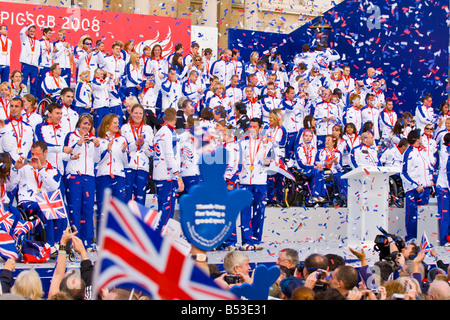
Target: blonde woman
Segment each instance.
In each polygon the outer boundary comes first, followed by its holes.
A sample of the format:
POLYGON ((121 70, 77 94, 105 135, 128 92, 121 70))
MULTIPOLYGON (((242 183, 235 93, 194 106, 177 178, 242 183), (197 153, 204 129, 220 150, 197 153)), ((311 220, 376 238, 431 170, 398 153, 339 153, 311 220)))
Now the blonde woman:
POLYGON ((204 66, 202 57, 199 55, 193 55, 192 60, 192 65, 189 73, 189 75, 191 70, 196 70, 199 76, 196 83, 197 86, 202 88, 204 92, 205 90, 206 92, 206 84, 209 80, 209 73, 205 66, 204 66))
POLYGON ((259 59, 259 53, 255 51, 251 53, 250 57, 250 61, 245 67, 245 72, 247 77, 250 75, 254 74, 258 71, 256 66, 259 59))
POLYGON ((30 300, 41 300, 43 295, 43 289, 42 282, 38 273, 33 269, 25 270, 19 273, 15 281, 13 286, 11 288, 11 293, 18 295, 30 300))
MULTIPOLYGON (((269 112, 268 121, 270 126, 266 129, 265 136, 268 142, 272 143, 276 163, 284 163, 285 153, 285 148, 287 140, 287 132, 283 125, 283 118, 281 109, 275 108, 269 112)), ((273 204, 282 203, 283 201, 283 193, 284 183, 283 176, 279 173, 268 173, 268 202, 273 204)))
POLYGON ((79 115, 86 112, 89 113, 92 107, 92 92, 90 72, 86 70, 79 74, 79 80, 76 86, 74 97, 74 110, 78 112, 79 115))
POLYGON ((212 90, 214 94, 209 100, 208 107, 212 110, 217 109, 215 108, 223 107, 227 113, 231 113, 231 107, 230 102, 228 98, 225 94, 225 86, 220 82, 218 82, 213 85, 212 90))
POLYGON ((0 84, 0 120, 4 121, 9 118, 10 114, 10 102, 12 98, 12 91, 11 86, 8 82, 4 82, 0 84))
POLYGON ((136 52, 131 52, 129 61, 125 67, 125 86, 124 91, 126 96, 133 96, 137 97, 140 93, 145 85, 145 81, 143 75, 143 71, 140 66, 139 59, 139 54, 136 52))

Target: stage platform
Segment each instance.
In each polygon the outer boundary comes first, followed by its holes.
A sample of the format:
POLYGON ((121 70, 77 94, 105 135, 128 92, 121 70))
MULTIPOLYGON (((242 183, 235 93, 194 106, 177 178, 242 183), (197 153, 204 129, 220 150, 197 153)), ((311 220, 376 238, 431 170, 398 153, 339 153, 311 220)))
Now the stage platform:
MULTIPOLYGON (((280 250, 287 248, 292 248, 298 250, 301 262, 312 253, 318 253, 325 254, 332 253, 340 255, 349 263, 358 268, 359 260, 348 250, 347 233, 347 208, 321 207, 295 207, 283 208, 267 207, 263 239, 263 250, 257 251, 247 251, 252 267, 261 264, 271 265, 275 264, 280 250)), ((429 240, 434 247, 440 258, 446 264, 450 264, 450 249, 439 245, 438 241, 437 212, 437 207, 435 199, 431 199, 430 204, 419 208, 418 241, 420 241, 420 236, 425 229, 429 240)), ((15 276, 24 269, 35 268, 40 275, 45 288, 48 288, 55 265, 55 260, 44 263, 36 264, 30 264, 16 263, 15 276)), ((386 231, 404 237, 405 233, 404 222, 405 208, 390 208, 388 215, 389 226, 386 231)), ((363 247, 370 266, 379 260, 378 252, 374 250, 374 239, 365 239, 368 240, 353 247, 359 250, 363 247)), ((223 259, 228 251, 213 251, 208 253, 209 263, 218 265, 219 270, 223 270, 223 259)), ((67 268, 75 268, 79 267, 79 261, 71 262, 67 260, 67 268)), ((433 265, 435 261, 427 255, 425 260, 427 264, 433 265)), ((96 253, 90 253, 90 257, 94 262, 96 259, 96 253)), ((2 261, 0 267, 3 267, 4 261, 2 261)), ((239 240, 240 232, 237 228, 239 240)))
MULTIPOLYGON (((351 253, 348 248, 347 229, 348 224, 347 217, 347 208, 318 207, 301 207, 279 208, 267 207, 266 212, 265 229, 263 235, 263 251, 248 251, 250 261, 254 263, 276 263, 279 251, 285 248, 292 248, 298 251, 302 262, 310 253, 332 253, 341 255, 350 263, 357 265, 359 261, 351 253)), ((437 209, 436 199, 432 198, 427 206, 419 207, 418 236, 417 244, 421 243, 420 238, 424 230, 435 249, 445 263, 450 263, 450 249, 440 246, 438 238, 437 209)), ((389 225, 386 231, 405 238, 405 208, 390 208, 388 214, 389 225)), ((379 260, 379 255, 374 249, 374 239, 366 239, 357 246, 353 245, 354 249, 364 248, 369 265, 379 260)), ((208 252, 209 263, 221 264, 226 253, 222 251, 208 252)), ((433 264, 434 260, 427 257, 425 262, 433 264)))

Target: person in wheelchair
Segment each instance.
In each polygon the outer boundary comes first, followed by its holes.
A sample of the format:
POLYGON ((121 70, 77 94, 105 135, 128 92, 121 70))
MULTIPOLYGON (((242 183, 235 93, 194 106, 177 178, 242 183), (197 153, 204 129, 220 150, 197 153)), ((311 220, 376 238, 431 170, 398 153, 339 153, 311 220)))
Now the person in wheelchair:
POLYGON ((312 130, 307 129, 303 132, 302 137, 302 142, 297 147, 295 151, 295 156, 296 160, 299 170, 302 174, 308 178, 310 186, 311 194, 312 198, 310 199, 314 202, 323 202, 326 196, 325 181, 323 177, 323 171, 324 167, 321 163, 316 164, 316 161, 318 152, 317 148, 313 145, 313 141, 314 135, 312 130))
MULTIPOLYGON (((383 166, 390 167, 396 167, 402 170, 403 160, 403 155, 406 150, 409 146, 408 139, 402 138, 397 145, 392 146, 388 148, 381 154, 380 158, 380 162, 383 166)), ((403 201, 404 195, 400 173, 398 173, 389 177, 390 191, 390 198, 389 200, 390 204, 399 207, 403 207, 403 201)))
POLYGON ((346 205, 347 193, 348 188, 346 179, 341 178, 344 173, 342 162, 342 155, 337 148, 337 139, 332 135, 327 135, 325 138, 325 147, 318 152, 316 163, 321 165, 324 167, 323 174, 323 178, 325 182, 329 181, 331 185, 330 191, 328 193, 328 202, 334 202, 333 206, 346 205))
POLYGON ((48 150, 45 141, 35 141, 31 148, 31 159, 27 159, 22 156, 16 161, 11 173, 11 182, 18 186, 18 206, 24 209, 27 213, 38 216, 44 223, 46 237, 46 241, 52 248, 52 253, 58 249, 54 245, 60 240, 66 225, 66 219, 60 219, 48 220, 43 216, 35 197, 37 193, 55 191, 61 187, 61 175, 58 169, 52 167, 46 159, 48 150))
POLYGON ((13 191, 14 191, 16 186, 14 182, 10 178, 10 174, 12 166, 12 162, 13 160, 9 153, 3 152, 0 155, 0 161, 2 164, 0 167, 0 198, 4 209, 9 212, 16 216, 20 216, 20 213, 18 209, 11 205, 11 199, 14 195, 13 191), (12 197, 10 197, 12 193, 12 197))

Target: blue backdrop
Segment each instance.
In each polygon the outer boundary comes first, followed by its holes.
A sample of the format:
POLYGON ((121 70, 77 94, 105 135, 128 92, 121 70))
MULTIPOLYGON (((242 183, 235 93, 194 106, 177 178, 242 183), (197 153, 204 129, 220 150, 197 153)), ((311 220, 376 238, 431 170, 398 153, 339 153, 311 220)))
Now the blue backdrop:
MULTIPOLYGON (((449 44, 449 28, 447 24, 449 17, 449 0, 420 1, 406 0, 399 1, 381 0, 373 0, 371 6, 368 1, 350 0, 341 3, 324 14, 323 21, 332 27, 328 39, 329 44, 341 54, 340 66, 347 64, 351 66, 351 74, 355 79, 365 75, 367 68, 372 67, 383 73, 388 89, 386 96, 394 99, 397 113, 409 111, 413 114, 421 96, 426 93, 432 94, 434 108, 438 109, 441 102, 447 100, 448 88, 449 58, 448 50, 449 44)), ((247 62, 251 51, 257 51, 261 54, 273 46, 277 46, 284 61, 291 61, 296 53, 300 52, 303 43, 312 44, 315 36, 310 27, 319 19, 315 19, 288 34, 259 32, 249 30, 229 29, 229 48, 239 50, 243 60, 247 62)))

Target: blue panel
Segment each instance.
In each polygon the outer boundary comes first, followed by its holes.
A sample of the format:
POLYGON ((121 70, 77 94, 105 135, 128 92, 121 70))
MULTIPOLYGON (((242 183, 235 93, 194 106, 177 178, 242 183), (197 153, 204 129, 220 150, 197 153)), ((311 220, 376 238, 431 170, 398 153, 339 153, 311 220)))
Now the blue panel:
MULTIPOLYGON (((449 29, 446 21, 449 17, 448 0, 424 1, 404 1, 374 0, 371 7, 368 1, 347 0, 343 2, 324 14, 324 21, 332 27, 329 37, 329 43, 346 59, 340 61, 340 66, 347 64, 351 66, 351 76, 358 78, 364 75, 368 67, 373 67, 382 72, 388 86, 387 97, 393 97, 397 113, 407 111, 414 112, 421 96, 426 93, 431 93, 434 99, 433 105, 437 111, 441 102, 447 99, 448 90, 449 57, 448 53, 449 41, 449 29)), ((288 34, 257 32, 247 30, 229 29, 229 47, 239 49, 243 60, 248 61, 251 51, 257 51, 261 54, 272 46, 278 47, 284 61, 290 61, 299 52, 304 43, 311 44, 314 39, 314 35, 310 28, 311 24, 316 23, 316 19, 288 34)))

